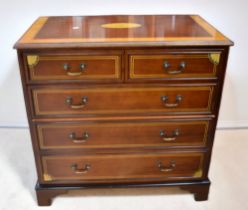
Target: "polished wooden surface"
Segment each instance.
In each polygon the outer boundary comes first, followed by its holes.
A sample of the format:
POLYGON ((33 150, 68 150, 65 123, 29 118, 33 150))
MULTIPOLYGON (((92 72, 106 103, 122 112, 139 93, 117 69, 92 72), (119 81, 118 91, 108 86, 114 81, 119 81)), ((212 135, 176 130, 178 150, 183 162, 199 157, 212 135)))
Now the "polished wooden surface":
POLYGON ((40 17, 25 34, 15 45, 16 48, 33 47, 64 47, 87 46, 91 47, 104 46, 151 46, 158 45, 163 46, 183 45, 187 46, 194 45, 232 45, 233 43, 218 31, 199 16, 195 15, 113 15, 111 16, 92 16, 60 17, 40 17))
POLYGON ((58 17, 40 17, 17 43, 19 64, 35 158, 38 178, 36 189, 38 205, 50 205, 53 197, 73 189, 83 189, 95 187, 123 187, 178 186, 194 194, 197 201, 207 200, 209 188, 208 172, 218 115, 229 49, 232 42, 197 15, 149 15, 127 16, 116 16, 58 17))

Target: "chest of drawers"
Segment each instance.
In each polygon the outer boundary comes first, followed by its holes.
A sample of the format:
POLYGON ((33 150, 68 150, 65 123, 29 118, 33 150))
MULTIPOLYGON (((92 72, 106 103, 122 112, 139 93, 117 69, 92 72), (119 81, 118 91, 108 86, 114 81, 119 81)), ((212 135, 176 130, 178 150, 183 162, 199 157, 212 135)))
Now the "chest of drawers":
POLYGON ((145 16, 96 16, 74 17, 40 17, 16 44, 27 111, 38 176, 36 191, 39 205, 50 205, 52 198, 69 190, 99 187, 156 187, 176 186, 193 193, 196 201, 207 200, 210 183, 208 173, 226 66, 229 48, 233 43, 197 15, 149 15, 145 16))

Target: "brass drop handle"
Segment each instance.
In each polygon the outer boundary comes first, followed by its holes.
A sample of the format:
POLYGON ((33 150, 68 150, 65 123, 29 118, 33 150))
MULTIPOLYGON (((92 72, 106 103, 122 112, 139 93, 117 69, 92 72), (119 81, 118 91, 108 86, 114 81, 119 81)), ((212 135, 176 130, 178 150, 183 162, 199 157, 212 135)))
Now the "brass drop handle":
POLYGON ((78 138, 78 136, 77 138, 75 132, 71 132, 73 133, 70 133, 68 137, 72 140, 73 143, 84 143, 88 140, 89 136, 88 132, 85 132, 81 135, 83 136, 78 138))
POLYGON ((181 95, 177 95, 175 101, 175 103, 169 103, 167 102, 169 98, 168 96, 161 96, 161 99, 165 107, 170 108, 178 107, 180 103, 182 100, 182 96, 181 95))
POLYGON ((82 62, 79 66, 80 70, 79 72, 75 72, 69 71, 70 69, 70 67, 68 63, 65 63, 63 66, 63 68, 67 73, 68 76, 77 76, 81 75, 86 67, 87 66, 83 63, 82 62))
POLYGON ((159 162, 158 164, 158 167, 161 172, 170 172, 174 170, 176 166, 176 165, 175 161, 171 161, 169 165, 170 166, 165 166, 161 163, 163 162, 159 162))
POLYGON ((168 74, 179 74, 183 72, 183 71, 186 67, 186 62, 182 61, 181 63, 180 61, 179 68, 175 70, 169 70, 169 69, 171 66, 169 62, 167 61, 165 61, 163 65, 165 69, 168 74))
POLYGON ((88 97, 84 96, 82 98, 82 102, 79 104, 73 104, 73 100, 72 97, 67 97, 65 102, 66 102, 67 105, 72 109, 77 109, 84 108, 88 101, 88 97))
POLYGON ((77 164, 75 164, 71 165, 71 167, 72 171, 76 174, 84 174, 88 172, 91 168, 91 165, 89 164, 85 164, 85 166, 84 167, 79 169, 77 164))
POLYGON ((163 130, 160 131, 160 138, 161 136, 163 140, 168 142, 173 141, 177 140, 176 139, 176 136, 177 138, 180 134, 180 133, 179 129, 177 129, 172 132, 172 136, 167 136, 166 132, 163 130))

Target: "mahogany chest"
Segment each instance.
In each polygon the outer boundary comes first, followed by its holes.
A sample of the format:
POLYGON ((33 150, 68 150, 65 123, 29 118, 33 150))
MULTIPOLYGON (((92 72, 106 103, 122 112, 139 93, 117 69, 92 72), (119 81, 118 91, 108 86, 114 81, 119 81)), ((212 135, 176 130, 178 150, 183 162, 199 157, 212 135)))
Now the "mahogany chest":
POLYGON ((24 94, 38 176, 36 188, 38 205, 50 205, 52 198, 69 190, 102 187, 161 187, 172 186, 179 187, 194 194, 196 201, 207 200, 210 183, 208 175, 212 148, 218 115, 229 48, 233 43, 218 31, 197 15, 143 15, 131 16, 116 16, 39 17, 14 46, 17 50, 24 94))

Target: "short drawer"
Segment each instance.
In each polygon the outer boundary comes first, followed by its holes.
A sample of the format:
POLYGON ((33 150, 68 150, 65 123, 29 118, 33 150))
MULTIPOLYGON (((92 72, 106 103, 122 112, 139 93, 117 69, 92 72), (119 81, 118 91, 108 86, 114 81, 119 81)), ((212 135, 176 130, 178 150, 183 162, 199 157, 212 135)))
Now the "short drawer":
POLYGON ((182 54, 175 53, 173 54, 167 54, 141 55, 137 54, 129 55, 129 79, 156 79, 191 78, 216 78, 217 70, 220 60, 221 53, 211 53, 193 54, 195 53, 187 54, 188 53, 182 54))
POLYGON ((34 103, 35 115, 55 115, 59 118, 59 115, 92 115, 101 114, 105 115, 112 114, 127 114, 138 113, 142 114, 155 113, 183 113, 181 112, 190 113, 210 113, 211 109, 212 93, 215 86, 187 87, 135 87, 129 88, 125 87, 113 88, 98 88, 88 87, 75 89, 69 88, 34 88, 32 91, 34 103))
POLYGON ((128 147, 154 147, 199 146, 205 146, 209 125, 209 120, 201 121, 195 120, 189 121, 177 120, 179 121, 165 122, 136 122, 117 123, 119 122, 111 123, 67 123, 45 124, 41 124, 37 125, 37 129, 40 147, 41 149, 78 148, 105 148, 128 147))
POLYGON ((26 57, 28 65, 28 71, 30 80, 36 81, 43 80, 41 81, 60 80, 103 80, 110 79, 115 80, 120 79, 121 75, 121 55, 58 55, 27 55, 26 57))
POLYGON ((43 181, 55 181, 77 182, 116 180, 149 179, 160 180, 180 180, 201 178, 203 174, 203 169, 204 153, 192 153, 180 152, 182 153, 164 154, 127 154, 109 155, 75 156, 42 156, 43 172, 43 181))

